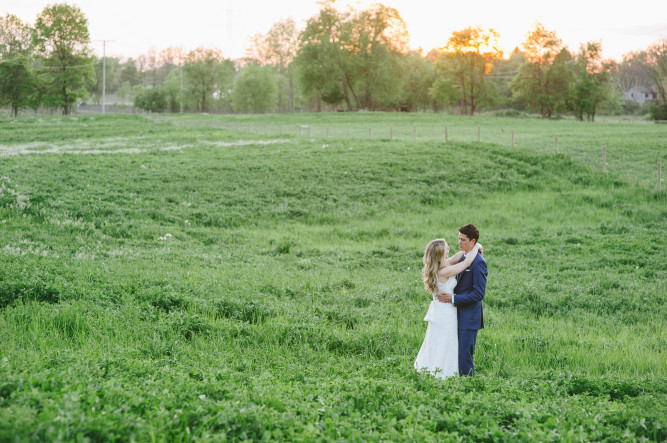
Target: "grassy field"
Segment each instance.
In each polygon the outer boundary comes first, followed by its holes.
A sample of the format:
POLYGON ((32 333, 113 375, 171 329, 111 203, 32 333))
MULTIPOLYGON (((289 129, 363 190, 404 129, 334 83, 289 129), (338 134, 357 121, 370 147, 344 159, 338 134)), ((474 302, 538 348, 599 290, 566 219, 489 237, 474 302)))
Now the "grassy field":
POLYGON ((588 124, 564 121, 388 114, 281 115, 277 116, 91 116, 0 119, 0 441, 239 441, 243 440, 348 441, 508 441, 667 440, 667 380, 667 194, 656 190, 656 159, 666 154, 667 126, 611 122, 588 124), (480 228, 489 270, 484 325, 477 340, 477 378, 440 380, 414 371, 412 365, 426 330, 422 320, 431 298, 420 285, 421 256, 428 240, 444 236, 454 247, 458 227, 471 221, 480 228), (608 146, 608 174, 596 159, 602 145, 608 146), (497 135, 515 130, 517 147, 497 135), (299 125, 311 125, 311 137, 297 135, 299 125), (554 154, 551 139, 558 135, 561 154, 554 154), (438 140, 447 124, 451 141, 438 140), (482 142, 476 142, 478 125, 483 128, 482 142))

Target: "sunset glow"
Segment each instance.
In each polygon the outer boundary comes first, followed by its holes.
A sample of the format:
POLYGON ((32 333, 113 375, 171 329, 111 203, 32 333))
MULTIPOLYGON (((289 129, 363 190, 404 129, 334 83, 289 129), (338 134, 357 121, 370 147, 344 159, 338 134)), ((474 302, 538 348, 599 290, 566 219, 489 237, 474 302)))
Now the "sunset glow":
MULTIPOLYGON (((506 56, 524 40, 525 34, 538 22, 555 32, 571 50, 576 51, 580 44, 591 41, 601 42, 604 57, 619 59, 625 53, 646 48, 649 44, 661 38, 667 38, 667 2, 654 0, 639 0, 631 3, 631 8, 610 7, 609 2, 564 0, 556 4, 541 4, 525 0, 498 2, 484 0, 475 3, 473 7, 463 2, 432 2, 408 0, 387 0, 380 3, 396 8, 408 26, 411 48, 420 48, 424 51, 444 46, 453 32, 471 26, 491 28, 498 32, 500 45, 506 56)), ((288 2, 277 2, 266 0, 249 0, 242 2, 199 0, 190 0, 187 5, 166 3, 153 0, 138 2, 123 0, 105 3, 93 0, 80 0, 71 2, 79 6, 88 18, 92 40, 110 40, 106 54, 132 58, 147 52, 151 46, 160 49, 172 46, 182 46, 187 50, 200 46, 216 46, 229 58, 242 57, 249 42, 249 37, 257 33, 264 33, 277 21, 291 17, 302 27, 307 19, 317 13, 319 6, 315 0, 292 0, 288 2)), ((11 13, 32 24, 39 13, 52 0, 23 0, 19 2, 5 2, 0 14, 11 13)), ((337 8, 342 10, 349 6, 360 10, 378 1, 336 1, 337 8)), ((95 52, 101 55, 102 47, 101 42, 94 45, 95 52)))

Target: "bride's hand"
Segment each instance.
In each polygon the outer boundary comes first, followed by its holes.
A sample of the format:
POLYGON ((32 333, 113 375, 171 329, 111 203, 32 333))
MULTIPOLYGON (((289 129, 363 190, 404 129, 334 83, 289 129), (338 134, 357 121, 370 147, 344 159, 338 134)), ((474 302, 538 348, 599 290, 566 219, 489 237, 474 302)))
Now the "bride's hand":
POLYGON ((478 251, 480 255, 483 255, 483 246, 481 244, 477 243, 476 244, 478 247, 478 251))

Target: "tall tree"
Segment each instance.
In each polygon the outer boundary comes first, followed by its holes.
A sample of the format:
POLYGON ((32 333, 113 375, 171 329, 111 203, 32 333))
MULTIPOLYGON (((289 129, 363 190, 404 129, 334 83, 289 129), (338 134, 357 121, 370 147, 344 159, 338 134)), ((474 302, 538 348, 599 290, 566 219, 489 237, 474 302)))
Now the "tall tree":
POLYGON ((403 73, 405 80, 397 106, 398 110, 408 111, 417 109, 422 110, 426 110, 430 108, 437 110, 434 101, 429 92, 436 79, 435 64, 433 59, 429 57, 424 57, 418 52, 412 52, 405 57, 403 65, 403 73))
POLYGON ((250 113, 264 113, 273 111, 277 103, 277 95, 276 74, 272 67, 268 66, 262 66, 252 63, 243 67, 235 81, 232 96, 232 105, 235 112, 250 113))
POLYGON ((295 79, 295 70, 292 63, 297 53, 299 37, 295 21, 289 17, 289 19, 275 23, 266 34, 255 34, 251 39, 251 46, 246 50, 248 57, 263 65, 274 66, 279 76, 278 86, 279 104, 279 109, 289 112, 293 111, 296 96, 295 79))
POLYGON ((20 109, 29 106, 35 106, 38 101, 38 96, 35 86, 35 80, 31 65, 32 35, 31 28, 14 15, 8 14, 0 19, 0 104, 10 105, 13 116, 17 116, 20 109))
POLYGON ((93 66, 89 46, 90 40, 87 20, 84 14, 77 6, 65 4, 54 4, 46 7, 38 16, 35 24, 34 39, 37 54, 43 63, 41 78, 45 86, 45 103, 50 106, 61 108, 64 114, 69 114, 77 100, 86 96, 85 83, 86 78, 93 75, 93 66))
POLYGON ((376 5, 366 10, 341 12, 337 11, 333 0, 321 2, 321 8, 318 15, 308 20, 306 27, 300 36, 300 48, 295 62, 298 67, 299 79, 307 94, 332 105, 336 105, 344 101, 347 105, 348 110, 361 109, 375 109, 394 102, 400 97, 403 78, 394 74, 400 69, 402 58, 407 51, 407 33, 405 24, 396 10, 382 5, 376 5))
POLYGON ((511 85, 512 81, 519 71, 520 66, 525 62, 525 57, 517 46, 511 53, 508 59, 499 59, 495 60, 492 68, 489 74, 489 78, 494 82, 496 93, 496 106, 505 107, 520 109, 525 109, 525 103, 513 98, 511 85))
POLYGON ((196 108, 201 112, 207 112, 212 102, 216 96, 219 97, 232 87, 232 79, 235 69, 233 62, 223 57, 222 52, 218 49, 198 48, 189 52, 186 56, 186 61, 183 67, 184 75, 184 86, 185 92, 191 96, 195 103, 196 108))
POLYGON ((502 52, 498 48, 498 33, 491 29, 486 30, 478 26, 454 32, 443 50, 436 64, 437 74, 444 80, 436 85, 436 94, 438 88, 447 88, 447 93, 439 92, 440 96, 449 97, 457 102, 461 113, 473 115, 480 104, 489 103, 492 99, 493 83, 487 76, 493 65, 494 61, 502 57, 502 52), (452 95, 452 88, 456 93, 452 95))
POLYGON ((575 70, 575 77, 570 100, 570 106, 578 120, 583 120, 585 115, 589 121, 594 121, 597 112, 601 104, 612 99, 611 72, 615 64, 611 61, 603 60, 601 54, 601 44, 596 42, 590 42, 581 47, 574 64, 575 70))
POLYGON ((130 58, 122 64, 122 67, 120 67, 119 82, 121 85, 127 82, 130 86, 134 86, 140 84, 139 72, 137 68, 137 63, 134 59, 130 58))
POLYGON ((522 52, 526 58, 513 82, 512 87, 516 99, 527 103, 531 110, 539 112, 543 118, 550 118, 565 109, 568 97, 572 74, 568 66, 571 56, 555 32, 545 29, 542 24, 537 23, 534 29, 528 33, 526 40, 522 43, 522 52))
POLYGON ((363 97, 361 106, 365 109, 376 109, 380 107, 395 106, 399 100, 405 83, 405 77, 402 73, 408 50, 408 42, 409 38, 406 25, 396 9, 380 4, 375 4, 369 8, 352 15, 346 25, 348 31, 343 34, 346 50, 343 57, 345 71, 354 72, 357 82, 351 86, 357 90, 357 95, 363 97))
POLYGON ((301 32, 299 48, 295 62, 298 80, 305 95, 315 100, 317 111, 321 110, 321 101, 335 106, 345 99, 349 111, 353 106, 350 96, 350 84, 352 80, 349 73, 342 69, 343 46, 342 35, 342 27, 349 14, 340 12, 335 8, 333 0, 321 3, 321 8, 318 14, 308 20, 305 29, 301 32))
POLYGON ((643 66, 645 71, 658 91, 658 101, 660 105, 667 106, 667 39, 661 39, 650 45, 647 49, 643 66))

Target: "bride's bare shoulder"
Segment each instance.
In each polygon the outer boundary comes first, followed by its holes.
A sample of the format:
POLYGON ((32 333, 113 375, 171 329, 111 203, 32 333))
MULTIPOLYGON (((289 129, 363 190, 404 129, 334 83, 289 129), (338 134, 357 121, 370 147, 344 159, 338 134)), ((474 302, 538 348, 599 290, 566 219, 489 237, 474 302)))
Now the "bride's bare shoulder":
POLYGON ((446 281, 454 274, 451 274, 451 270, 447 268, 451 268, 451 266, 444 266, 440 268, 439 268, 437 272, 437 277, 441 284, 442 283, 446 283, 446 281))

